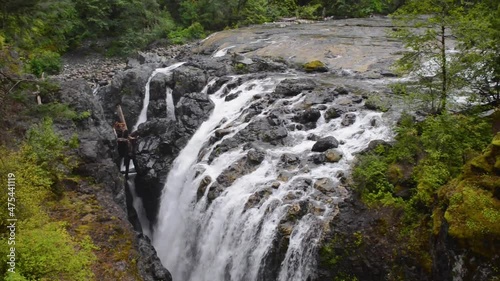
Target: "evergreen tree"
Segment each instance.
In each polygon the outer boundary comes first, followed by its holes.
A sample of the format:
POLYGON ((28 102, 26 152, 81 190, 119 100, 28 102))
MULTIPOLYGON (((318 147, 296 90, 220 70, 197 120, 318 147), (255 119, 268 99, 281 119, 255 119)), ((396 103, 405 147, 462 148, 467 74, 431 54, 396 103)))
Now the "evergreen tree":
POLYGON ((398 62, 399 70, 415 73, 419 77, 420 94, 429 98, 430 109, 431 113, 443 113, 446 109, 448 100, 454 91, 471 89, 492 101, 499 99, 500 68, 498 18, 498 1, 490 0, 475 1, 437 0, 411 0, 394 14, 394 20, 401 28, 394 34, 404 42, 408 50, 398 62))

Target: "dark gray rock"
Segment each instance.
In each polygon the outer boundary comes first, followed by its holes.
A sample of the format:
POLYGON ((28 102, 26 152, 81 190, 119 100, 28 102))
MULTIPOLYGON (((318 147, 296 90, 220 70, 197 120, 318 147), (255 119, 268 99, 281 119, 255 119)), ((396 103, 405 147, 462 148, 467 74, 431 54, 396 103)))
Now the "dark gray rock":
MULTIPOLYGON (((131 194, 125 190, 125 182, 118 168, 119 158, 116 151, 115 138, 111 126, 107 123, 103 109, 84 80, 74 80, 61 83, 61 90, 58 102, 67 104, 78 113, 85 112, 90 112, 90 117, 75 121, 74 127, 66 124, 56 124, 56 128, 63 138, 68 139, 75 133, 79 136, 80 146, 77 152, 81 160, 74 172, 83 177, 90 177, 97 183, 105 187, 99 191, 93 190, 91 191, 99 201, 106 202, 105 206, 112 213, 129 220, 134 229, 140 230, 140 225, 135 210, 131 204, 131 194)), ((170 273, 163 267, 148 238, 141 234, 136 237, 136 246, 140 255, 137 264, 140 276, 146 281, 172 281, 170 273)))
POLYGON ((268 188, 264 189, 263 189, 256 192, 250 196, 245 204, 244 210, 246 211, 247 210, 254 207, 261 205, 261 202, 263 202, 263 199, 267 199, 272 193, 272 191, 268 188))
POLYGON ((112 79, 111 84, 101 89, 98 93, 107 121, 111 124, 118 120, 116 113, 116 109, 117 105, 121 105, 127 124, 131 128, 136 122, 143 105, 145 90, 145 86, 151 74, 157 65, 146 64, 136 68, 130 69, 117 73, 112 79))
POLYGON ((229 94, 225 97, 225 101, 230 101, 238 97, 241 92, 242 91, 237 91, 239 92, 229 94))
POLYGON ((321 113, 319 109, 313 108, 309 108, 311 109, 307 109, 294 116, 293 120, 302 124, 311 123, 309 122, 314 122, 314 123, 321 117, 321 113))
POLYGON ((217 177, 216 182, 210 186, 209 191, 207 197, 209 203, 215 199, 228 187, 236 180, 244 175, 248 174, 256 170, 265 157, 265 152, 260 150, 255 149, 251 149, 246 153, 248 154, 238 160, 227 168, 217 177))
POLYGON ((342 125, 344 126, 348 126, 354 124, 356 120, 356 114, 352 113, 346 113, 343 118, 341 122, 342 125))
POLYGON ((389 148, 391 145, 392 144, 383 140, 373 140, 367 145, 369 146, 360 152, 360 154, 365 154, 370 152, 374 150, 379 146, 383 146, 385 148, 389 148))
POLYGON ((316 141, 320 138, 318 136, 312 133, 307 135, 307 140, 311 140, 316 141))
POLYGON ((137 261, 137 265, 141 274, 145 281, 172 281, 172 277, 170 273, 162 264, 160 260, 157 255, 156 251, 152 245, 150 239, 146 236, 141 233, 137 235, 138 247, 139 252, 142 258, 137 261))
POLYGON ((188 130, 195 131, 202 122, 208 118, 210 114, 214 107, 213 103, 206 93, 198 93, 194 92, 194 93, 185 94, 178 103, 176 107, 176 113, 180 121, 188 130))
POLYGON ((172 71, 173 75, 174 84, 173 91, 173 99, 175 104, 185 95, 189 93, 197 92, 201 92, 207 83, 208 79, 206 72, 199 68, 192 66, 187 63, 172 71))
POLYGON ((165 58, 159 56, 158 54, 150 52, 142 52, 138 51, 135 57, 140 64, 155 63, 160 63, 165 61, 165 58))
POLYGON ((151 222, 155 222, 162 190, 171 165, 181 149, 182 150, 201 123, 205 121, 209 116, 213 108, 213 104, 206 93, 190 93, 183 96, 176 106, 176 113, 178 117, 177 122, 167 120, 163 118, 153 118, 138 127, 138 140, 136 150, 136 169, 138 174, 136 179, 137 193, 143 199, 147 217, 151 222))
POLYGON ((206 189, 212 182, 212 178, 209 176, 205 176, 200 182, 199 186, 197 190, 197 200, 199 200, 204 196, 206 189))
MULTIPOLYGON (((323 178, 316 180, 314 184, 314 188, 327 195, 328 195, 332 196, 332 195, 335 190, 337 186, 334 181, 330 178, 323 178)), ((338 196, 338 194, 334 195, 334 196, 338 196)))
POLYGON ((309 159, 311 161, 315 164, 319 164, 318 165, 323 163, 326 162, 326 158, 324 154, 322 153, 318 153, 311 155, 309 159))
POLYGON ((280 161, 279 165, 286 169, 293 169, 297 167, 301 162, 301 160, 299 156, 294 154, 289 153, 285 153, 280 157, 280 161))
POLYGON ((330 90, 323 90, 319 91, 313 91, 309 93, 307 93, 306 97, 303 103, 305 107, 306 106, 311 106, 319 104, 324 104, 333 102, 338 95, 339 94, 334 91, 330 90))
POLYGON ((313 145, 312 150, 314 152, 323 152, 329 149, 338 147, 339 143, 336 138, 332 136, 328 136, 320 139, 313 145))
POLYGON ((280 82, 277 86, 275 90, 274 94, 281 96, 294 96, 299 94, 304 91, 311 91, 316 87, 316 83, 311 79, 303 78, 299 79, 286 79, 280 82))
POLYGON ((339 118, 341 115, 339 111, 339 110, 334 107, 330 107, 326 110, 325 114, 325 118, 326 122, 328 122, 332 119, 339 118))
POLYGON ((278 118, 276 119, 272 117, 262 117, 254 120, 247 126, 232 137, 223 140, 211 153, 209 157, 210 162, 216 157, 245 143, 251 143, 256 141, 260 141, 276 145, 282 143, 282 140, 288 136, 288 132, 284 126, 282 120, 278 118))
POLYGON ((210 95, 216 92, 225 84, 232 80, 232 78, 230 77, 225 76, 218 79, 217 80, 214 84, 209 87, 208 88, 207 93, 210 95))

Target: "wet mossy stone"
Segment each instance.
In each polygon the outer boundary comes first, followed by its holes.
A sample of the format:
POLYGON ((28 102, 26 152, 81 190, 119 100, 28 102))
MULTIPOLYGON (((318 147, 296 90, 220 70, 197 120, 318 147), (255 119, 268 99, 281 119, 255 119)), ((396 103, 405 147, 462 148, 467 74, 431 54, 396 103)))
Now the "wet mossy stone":
POLYGON ((324 63, 318 60, 315 60, 304 64, 303 67, 306 72, 328 72, 328 69, 324 63))

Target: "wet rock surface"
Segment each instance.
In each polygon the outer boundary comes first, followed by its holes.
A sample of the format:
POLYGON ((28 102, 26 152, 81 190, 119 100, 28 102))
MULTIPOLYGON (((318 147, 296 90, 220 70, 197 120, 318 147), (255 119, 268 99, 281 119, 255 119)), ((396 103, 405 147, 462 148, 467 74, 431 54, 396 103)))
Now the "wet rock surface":
MULTIPOLYGON (((116 139, 110 124, 106 118, 104 109, 86 81, 82 79, 75 80, 61 81, 61 91, 54 101, 66 104, 78 113, 89 112, 88 117, 78 119, 70 126, 70 122, 56 123, 56 129, 63 139, 70 140, 76 133, 80 144, 77 153, 81 161, 75 171, 80 176, 93 178, 97 184, 103 185, 102 189, 91 191, 108 212, 124 221, 130 220, 127 231, 140 231, 141 229, 135 210, 130 203, 131 198, 128 189, 118 167, 119 159, 116 148, 116 139)), ((170 274, 162 265, 153 248, 149 239, 145 239, 141 234, 133 241, 139 252, 137 263, 139 274, 145 280, 158 280, 171 281, 170 274)))
POLYGON ((335 137, 331 136, 330 136, 319 139, 315 144, 314 144, 311 150, 314 152, 323 152, 327 150, 332 148, 336 148, 339 146, 339 142, 338 141, 335 137))
MULTIPOLYGON (((237 31, 248 40, 268 39, 255 44, 238 45, 223 57, 211 57, 216 51, 228 46, 235 37, 233 31, 224 31, 177 54, 176 61, 187 61, 184 65, 167 75, 159 74, 151 79, 148 121, 139 126, 136 150, 137 166, 136 186, 138 195, 142 197, 148 218, 152 223, 156 222, 160 197, 173 162, 195 132, 210 115, 214 107, 211 96, 225 86, 223 102, 231 102, 242 97, 248 89, 232 91, 247 81, 277 76, 281 79, 271 92, 256 94, 233 123, 215 128, 198 158, 209 165, 228 153, 240 151, 245 156, 234 159, 217 175, 200 177, 197 182, 196 199, 201 202, 204 195, 212 205, 241 177, 254 173, 262 165, 274 160, 276 175, 250 194, 242 204, 245 214, 265 205, 268 214, 283 207, 284 216, 277 220, 277 231, 269 251, 262 259, 265 264, 258 273, 262 280, 277 280, 279 272, 300 221, 328 214, 325 222, 310 221, 314 227, 308 233, 323 233, 330 239, 337 235, 352 236, 358 231, 372 230, 378 219, 356 201, 341 202, 348 196, 348 163, 353 156, 344 152, 366 131, 382 126, 379 114, 369 123, 364 108, 377 111, 382 109, 367 102, 366 97, 374 91, 385 91, 386 86, 379 79, 390 76, 387 69, 400 47, 400 43, 384 41, 382 33, 389 27, 386 20, 375 19, 374 23, 376 31, 371 32, 363 26, 364 20, 357 22, 349 20, 332 23, 321 23, 287 29, 270 26, 264 27, 257 39, 254 26, 237 31), (314 44, 314 50, 303 48, 283 47, 281 36, 294 32, 301 43, 323 27, 324 38, 331 36, 327 43, 314 44), (172 89, 176 120, 167 119, 165 99, 167 88, 172 89), (311 74, 303 73, 303 64, 318 59, 324 62, 324 67, 311 74), (341 38, 343 34, 354 40, 369 38, 380 44, 374 47, 366 44, 349 45, 341 38), (321 168, 330 165, 341 165, 340 171, 325 175, 321 168), (286 193, 281 202, 266 203, 276 191, 286 193), (246 74, 235 79, 230 76, 241 72, 242 64, 246 74), (203 88, 214 78, 218 78, 204 93, 203 88), (327 134, 320 130, 325 124, 332 131, 327 134), (319 54, 320 58, 311 58, 310 54, 319 54), (299 146, 300 142, 307 142, 302 150, 299 146), (337 136, 336 130, 344 132, 337 136), (317 174, 310 174, 316 168, 317 174)), ((88 100, 79 102, 82 111, 92 107, 92 116, 84 130, 89 130, 89 135, 100 135, 99 140, 84 135, 81 152, 91 166, 107 153, 113 154, 113 137, 110 125, 117 121, 115 111, 118 104, 123 108, 129 127, 135 124, 143 103, 146 83, 155 68, 170 65, 175 61, 160 55, 146 54, 130 59, 123 70, 114 72, 113 77, 96 92, 100 102, 95 105, 92 94, 87 87, 88 100)), ((388 257, 385 240, 373 236, 370 241, 382 244, 364 252, 367 256, 356 256, 340 263, 338 269, 349 270, 365 280, 381 280, 387 275, 389 263, 385 260, 376 260, 380 250, 383 257, 388 257)), ((150 280, 170 280, 170 274, 160 267, 147 240, 142 237, 139 241, 146 259, 143 270, 150 280)), ((119 195, 122 188, 116 165, 116 154, 106 163, 92 166, 88 173, 94 173, 103 180, 114 182, 119 195)), ((406 268, 412 280, 424 280, 419 267, 412 267, 416 262, 410 259, 406 268)), ((330 280, 335 277, 331 268, 320 265, 317 280, 330 280)), ((317 238, 308 237, 308 244, 317 238)), ((67 87, 79 89, 80 84, 67 87)))

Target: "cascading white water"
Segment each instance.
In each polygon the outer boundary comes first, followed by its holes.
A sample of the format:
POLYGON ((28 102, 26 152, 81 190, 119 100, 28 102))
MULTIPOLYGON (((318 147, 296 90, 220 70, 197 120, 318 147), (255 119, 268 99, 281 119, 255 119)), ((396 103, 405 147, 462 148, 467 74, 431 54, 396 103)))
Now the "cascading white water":
MULTIPOLYGON (((127 182, 132 196, 133 206, 136 211, 143 232, 146 236, 151 237, 150 224, 149 220, 147 218, 142 199, 137 194, 134 181, 135 179, 135 167, 132 161, 129 163, 130 177, 127 182)), ((164 68, 159 68, 154 71, 149 78, 145 86, 145 93, 143 103, 143 107, 136 123, 133 127, 133 131, 137 130, 139 125, 147 121, 147 112, 149 104, 150 92, 150 83, 153 77, 159 73, 168 74, 168 73, 184 64, 186 62, 180 62, 164 68)), ((172 89, 167 87, 166 95, 167 111, 167 118, 170 120, 175 120, 175 114, 172 95, 172 89)), ((120 169, 123 173, 126 169, 122 159, 121 167, 120 169)))
POLYGON ((175 113, 175 109, 172 92, 174 91, 169 87, 167 87, 166 92, 166 99, 167 115, 167 119, 175 121, 176 119, 175 113))
MULTIPOLYGON (((173 163, 163 191, 157 225, 153 234, 153 243, 163 264, 172 273, 174 280, 193 281, 252 281, 267 280, 263 269, 266 257, 274 247, 273 243, 278 235, 280 224, 292 208, 296 208, 300 202, 308 202, 315 210, 298 219, 291 232, 287 250, 277 275, 279 281, 303 281, 314 274, 314 257, 324 227, 338 211, 334 202, 342 201, 347 194, 346 190, 339 186, 338 197, 322 200, 313 186, 297 188, 292 182, 305 177, 315 179, 327 177, 338 183, 337 172, 348 170, 353 153, 364 149, 372 139, 389 139, 391 135, 389 128, 382 122, 381 113, 366 111, 357 112, 356 123, 345 128, 338 119, 327 122, 322 117, 314 130, 289 132, 285 146, 266 146, 266 154, 262 163, 252 172, 238 178, 211 203, 207 201, 208 187, 202 198, 197 202, 197 192, 200 181, 206 176, 215 179, 229 166, 246 154, 242 147, 223 153, 208 164, 208 153, 199 161, 198 154, 216 128, 231 127, 235 132, 224 137, 229 138, 247 125, 241 118, 242 112, 254 102, 253 96, 272 92, 279 79, 268 78, 246 82, 230 92, 240 94, 236 99, 225 102, 223 96, 225 92, 224 87, 212 96, 215 107, 209 119, 203 123, 173 163), (307 158, 315 141, 306 140, 311 132, 321 137, 332 135, 345 143, 338 148, 345 155, 339 163, 328 163, 294 171, 292 178, 281 183, 279 188, 270 189, 270 183, 277 181, 280 158, 284 153, 294 153, 307 158), (254 206, 248 206, 249 198, 261 190, 270 193, 254 206)), ((299 104, 304 96, 289 98, 289 108, 299 104)), ((271 107, 283 107, 282 103, 276 102, 271 107)), ((264 116, 270 110, 266 110, 254 119, 264 116)), ((211 146, 213 150, 221 140, 211 146)))
POLYGON ((235 47, 236 46, 228 46, 230 47, 226 47, 216 51, 216 52, 211 56, 215 58, 219 57, 222 57, 226 55, 228 51, 229 50, 235 47))
MULTIPOLYGON (((148 79, 148 80, 145 86, 145 90, 143 104, 140 114, 136 123, 133 127, 132 131, 133 131, 137 130, 138 126, 143 123, 147 121, 147 112, 149 104, 150 94, 150 83, 154 76, 158 74, 159 73, 168 74, 168 73, 184 64, 186 62, 180 62, 164 68, 159 68, 154 71, 148 79)), ((168 104, 168 96, 166 92, 167 98, 167 106, 168 104)), ((173 106, 173 101, 172 104, 173 106)))

